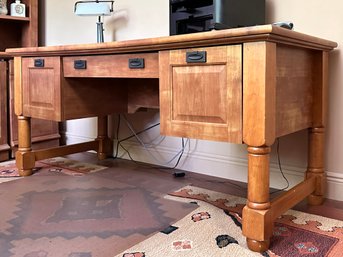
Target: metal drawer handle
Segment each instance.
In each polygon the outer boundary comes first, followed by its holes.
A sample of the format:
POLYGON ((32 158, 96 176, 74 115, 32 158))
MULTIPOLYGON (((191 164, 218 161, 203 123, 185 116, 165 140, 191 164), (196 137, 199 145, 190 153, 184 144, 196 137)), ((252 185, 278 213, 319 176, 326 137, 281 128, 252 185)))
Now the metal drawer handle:
POLYGON ((44 59, 35 59, 34 62, 34 67, 40 67, 40 68, 44 67, 44 59))
POLYGON ((74 69, 87 69, 87 61, 85 60, 74 60, 74 69))
POLYGON ((206 51, 196 51, 194 52, 186 52, 186 62, 189 63, 206 63, 207 60, 206 55, 207 55, 206 51))
POLYGON ((129 68, 132 69, 136 69, 143 68, 145 67, 144 62, 144 58, 132 58, 134 59, 129 59, 129 68))

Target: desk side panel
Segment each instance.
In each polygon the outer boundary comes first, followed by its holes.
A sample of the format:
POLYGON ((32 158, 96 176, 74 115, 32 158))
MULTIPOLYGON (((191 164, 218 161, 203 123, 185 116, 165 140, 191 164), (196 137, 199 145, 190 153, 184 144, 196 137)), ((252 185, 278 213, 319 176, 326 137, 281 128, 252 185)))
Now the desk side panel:
POLYGON ((276 134, 278 137, 311 127, 312 126, 313 108, 313 99, 316 71, 316 58, 318 51, 294 47, 279 45, 277 49, 276 97, 276 134))
POLYGON ((9 159, 9 152, 10 148, 8 144, 7 121, 7 115, 8 111, 7 106, 7 93, 8 81, 7 72, 8 66, 7 61, 0 61, 0 115, 0 161, 3 161, 9 159))

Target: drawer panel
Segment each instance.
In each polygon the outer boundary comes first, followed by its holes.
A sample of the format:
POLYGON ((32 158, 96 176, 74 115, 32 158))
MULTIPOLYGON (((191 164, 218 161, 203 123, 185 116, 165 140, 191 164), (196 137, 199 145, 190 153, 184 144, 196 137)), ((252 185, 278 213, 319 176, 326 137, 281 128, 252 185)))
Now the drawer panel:
POLYGON ((23 109, 23 114, 27 116, 43 119, 56 120, 61 120, 62 113, 61 112, 61 62, 60 57, 47 57, 43 58, 22 58, 22 75, 23 109))
POLYGON ((159 74, 158 65, 158 53, 144 53, 142 54, 139 53, 135 54, 126 54, 108 55, 86 56, 81 56, 63 57, 63 65, 64 77, 92 77, 115 78, 158 78, 159 74))
POLYGON ((242 143, 242 53, 240 44, 239 45, 226 46, 166 51, 160 52, 160 63, 161 71, 169 71, 160 73, 160 107, 161 133, 166 135, 218 141, 224 141, 234 143, 242 143))

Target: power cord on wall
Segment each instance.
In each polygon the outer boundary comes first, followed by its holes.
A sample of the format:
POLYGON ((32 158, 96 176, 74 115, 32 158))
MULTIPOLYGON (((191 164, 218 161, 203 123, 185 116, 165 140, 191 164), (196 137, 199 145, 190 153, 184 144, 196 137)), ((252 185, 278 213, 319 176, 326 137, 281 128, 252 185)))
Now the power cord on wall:
POLYGON ((186 144, 184 138, 181 139, 181 143, 182 143, 180 151, 177 152, 170 160, 165 163, 159 163, 159 160, 150 152, 148 148, 152 148, 147 143, 143 142, 143 140, 137 135, 139 135, 155 127, 160 125, 160 123, 157 123, 142 130, 138 132, 135 132, 135 131, 125 115, 118 115, 118 122, 116 136, 118 140, 119 138, 119 133, 121 121, 122 116, 125 121, 127 126, 131 132, 132 134, 129 136, 123 139, 117 141, 116 150, 116 152, 114 158, 118 158, 119 148, 120 147, 125 151, 131 161, 141 166, 147 167, 151 167, 151 164, 150 166, 142 164, 142 163, 137 161, 133 158, 128 150, 122 143, 134 137, 136 138, 136 139, 152 157, 158 164, 154 167, 156 168, 161 169, 174 169, 178 166, 181 159, 184 153, 184 148, 185 150, 186 145, 189 141, 189 139, 186 140, 186 144), (178 158, 176 162, 172 167, 168 166, 174 159, 178 158))
MULTIPOLYGON (((282 168, 280 154, 280 142, 278 137, 277 139, 277 143, 276 147, 277 157, 278 166, 281 174, 283 178, 286 182, 286 186, 284 188, 278 189, 272 192, 270 192, 271 195, 285 190, 289 188, 290 185, 288 180, 286 177, 282 168)), ((205 181, 214 183, 227 184, 234 186, 239 189, 244 190, 246 193, 247 187, 242 186, 229 181, 219 181, 209 180, 205 180, 205 181)))
MULTIPOLYGON (((160 123, 157 123, 142 130, 137 132, 135 132, 132 126, 129 122, 125 116, 122 116, 126 122, 127 127, 129 128, 132 133, 131 135, 122 139, 117 141, 116 152, 114 158, 118 158, 119 146, 126 152, 130 160, 141 166, 148 167, 152 166, 145 165, 140 162, 136 161, 131 155, 129 151, 123 146, 122 142, 126 141, 134 137, 135 137, 149 154, 158 162, 155 157, 151 154, 147 148, 147 145, 137 136, 151 129, 160 125, 160 123)), ((153 168, 164 169, 176 169, 179 164, 184 152, 186 144, 189 142, 189 138, 185 143, 185 138, 181 138, 181 148, 179 152, 174 155, 169 161, 163 164, 159 164, 153 168), (170 164, 175 158, 178 158, 175 164, 170 167, 165 165, 170 164)), ((274 194, 288 189, 290 184, 283 171, 280 158, 280 142, 278 137, 277 139, 277 144, 276 149, 278 166, 281 174, 287 185, 283 188, 269 193, 274 194)), ((234 186, 245 191, 247 190, 247 188, 239 185, 232 182, 226 181, 225 182, 209 180, 204 181, 216 183, 227 184, 234 186)), ((119 139, 119 133, 121 122, 121 116, 119 113, 118 117, 118 121, 116 134, 116 138, 119 139)))
POLYGON ((114 156, 112 157, 115 159, 119 158, 118 157, 119 149, 119 139, 120 123, 120 114, 118 114, 118 116, 117 121, 118 119, 116 133, 115 137, 117 141, 116 146, 116 151, 114 156))
MULTIPOLYGON (((121 121, 121 116, 119 113, 118 117, 118 121, 116 135, 117 140, 115 156, 113 157, 114 159, 118 158, 119 148, 119 146, 123 148, 125 152, 125 150, 121 143, 130 139, 151 129, 160 125, 160 123, 157 123, 144 129, 129 136, 120 140, 119 139, 119 133, 121 121)), ((131 156, 128 153, 129 157, 131 156)))

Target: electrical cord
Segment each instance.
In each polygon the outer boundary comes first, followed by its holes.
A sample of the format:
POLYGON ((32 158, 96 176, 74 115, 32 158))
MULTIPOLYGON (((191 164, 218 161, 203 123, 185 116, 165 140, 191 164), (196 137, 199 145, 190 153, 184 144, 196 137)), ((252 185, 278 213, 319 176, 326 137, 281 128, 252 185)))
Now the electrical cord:
MULTIPOLYGON (((174 160, 177 156, 179 156, 174 166, 172 167, 167 167, 161 166, 160 169, 174 169, 178 166, 181 159, 184 153, 185 145, 184 138, 180 139, 182 140, 182 147, 180 151, 167 163, 169 163, 174 160)), ((187 139, 186 145, 189 140, 190 139, 187 139)))
MULTIPOLYGON (((270 192, 271 195, 285 190, 289 188, 290 184, 283 171, 280 158, 280 145, 279 138, 277 138, 277 147, 276 145, 277 156, 278 166, 281 174, 287 185, 284 188, 276 190, 272 192, 270 192)), ((207 182, 221 184, 228 184, 234 186, 239 189, 242 190, 246 191, 247 189, 247 187, 242 186, 229 181, 223 181, 205 180, 201 179, 201 181, 205 181, 207 182)), ((193 178, 193 179, 198 180, 200 181, 200 179, 193 178)))
POLYGON ((118 140, 119 138, 119 133, 121 120, 120 116, 121 117, 119 113, 118 118, 118 120, 116 136, 117 140, 116 151, 115 156, 113 157, 114 159, 118 158, 119 148, 119 146, 123 148, 125 150, 122 145, 121 143, 136 136, 145 132, 151 129, 160 125, 160 123, 157 123, 131 135, 127 137, 120 140, 118 140))
MULTIPOLYGON (((137 140, 145 149, 149 147, 149 148, 153 148, 151 147, 157 145, 155 144, 151 144, 151 142, 149 143, 143 142, 143 140, 142 139, 138 137, 138 133, 135 132, 132 125, 128 120, 125 115, 122 115, 122 116, 126 122, 127 127, 128 127, 132 134, 133 135, 129 137, 136 137, 137 140)), ((160 125, 160 123, 158 123, 146 129, 149 130, 154 127, 160 125)), ((156 138, 155 139, 151 141, 153 142, 156 138)), ((161 138, 166 138, 164 137, 163 137, 161 138)), ((144 130, 143 132, 145 132, 144 130)))
POLYGON ((280 158, 279 147, 280 145, 279 138, 277 138, 277 148, 276 146, 277 153, 277 157, 279 169, 281 173, 282 176, 286 182, 287 185, 284 188, 276 190, 270 193, 270 194, 274 194, 279 192, 282 191, 283 191, 289 188, 289 184, 290 185, 288 180, 285 175, 282 168, 280 158))
MULTIPOLYGON (((127 119, 125 115, 123 115, 123 117, 126 122, 127 127, 128 127, 135 137, 136 139, 152 158, 154 159, 158 166, 162 166, 163 167, 169 165, 178 155, 182 156, 184 149, 185 148, 183 138, 182 141, 182 148, 172 159, 165 163, 158 163, 161 161, 158 159, 151 153, 146 145, 146 144, 137 134, 133 128, 133 127, 127 119)), ((178 164, 180 159, 180 157, 177 163, 178 164)))
MULTIPOLYGON (((126 152, 130 160, 137 164, 137 165, 150 168, 163 169, 175 169, 178 165, 184 152, 184 148, 181 149, 168 163, 175 159, 178 155, 179 156, 177 161, 175 165, 172 167, 168 167, 164 165, 144 165, 144 164, 133 159, 133 158, 130 153, 120 142, 119 144, 122 149, 126 152)), ((182 138, 182 143, 184 140, 184 138, 182 138)), ((184 145, 184 143, 181 144, 184 145)))
POLYGON ((119 146, 119 139, 120 123, 121 118, 120 120, 120 114, 118 114, 118 122, 116 132, 116 137, 117 141, 116 146, 116 152, 114 157, 112 158, 116 159, 118 158, 119 146))
MULTIPOLYGON (((184 152, 185 146, 184 138, 182 138, 182 146, 181 150, 174 155, 169 161, 163 164, 159 163, 159 160, 150 152, 148 148, 152 148, 151 146, 147 146, 147 145, 138 135, 143 133, 155 127, 160 125, 160 123, 157 123, 142 130, 136 133, 133 127, 125 116, 125 115, 121 116, 119 113, 118 117, 117 133, 117 139, 119 139, 119 133, 121 117, 123 117, 126 122, 127 127, 129 128, 132 134, 132 135, 117 141, 116 152, 115 156, 113 157, 114 159, 118 158, 119 147, 121 147, 127 154, 130 160, 137 164, 141 166, 147 167, 151 167, 152 166, 145 165, 133 159, 133 158, 128 150, 123 146, 122 142, 123 142, 134 137, 135 137, 138 142, 139 142, 155 161, 160 164, 155 165, 155 168, 162 169, 175 169, 178 165, 181 159, 184 152), (178 159, 175 165, 171 167, 166 166, 169 165, 172 161, 176 159, 178 156, 178 159)), ((187 139, 186 144, 190 141, 187 139)), ((163 138, 162 138, 161 142, 165 139, 163 138)))
MULTIPOLYGON (((177 168, 184 153, 185 146, 189 141, 189 139, 186 140, 186 144, 184 138, 181 138, 181 147, 180 151, 175 154, 174 157, 164 164, 160 164, 151 166, 145 165, 138 161, 134 160, 129 151, 123 146, 122 142, 123 142, 132 138, 135 137, 137 140, 144 148, 155 160, 155 161, 160 162, 156 158, 147 148, 148 148, 147 144, 142 141, 138 136, 139 135, 151 129, 160 125, 160 123, 157 123, 142 130, 136 133, 124 114, 124 118, 126 122, 127 127, 129 128, 132 133, 133 134, 129 136, 117 141, 116 149, 116 153, 114 159, 118 158, 119 147, 121 147, 127 154, 130 160, 137 164, 141 166, 148 167, 153 167, 159 169, 173 169, 177 168), (176 163, 171 167, 166 166, 177 158, 178 156, 176 163)), ((287 185, 283 188, 269 193, 274 194, 288 189, 290 184, 283 171, 280 158, 280 142, 278 137, 277 140, 277 148, 276 146, 278 166, 281 174, 287 185)), ((244 187, 228 181, 224 181, 202 180, 208 182, 224 184, 228 184, 234 186, 238 188, 246 191, 248 187, 244 187)), ((119 139, 119 133, 121 122, 121 116, 119 113, 118 118, 117 130, 116 135, 117 139, 119 139)))

